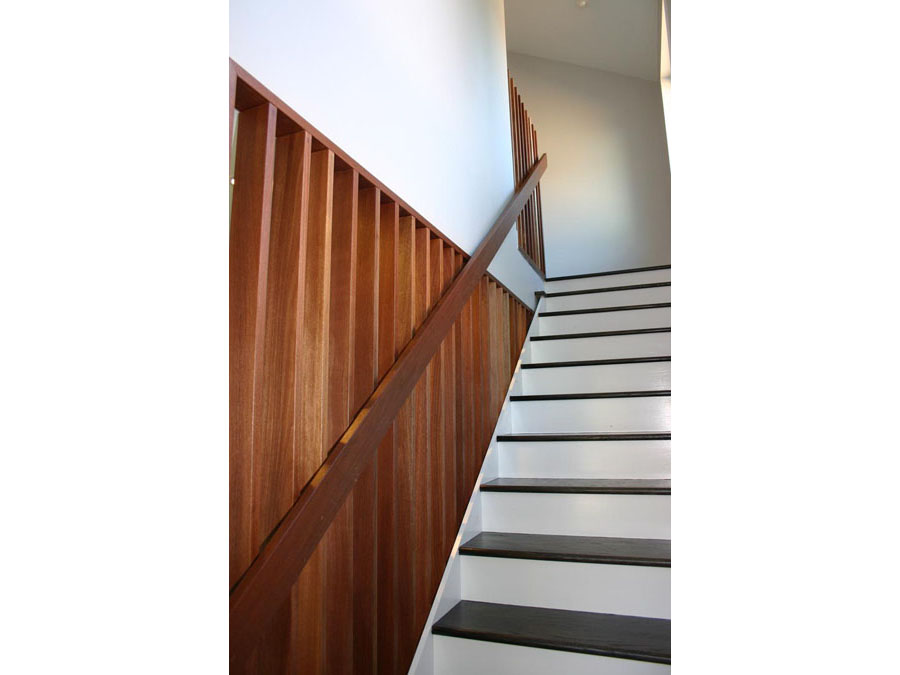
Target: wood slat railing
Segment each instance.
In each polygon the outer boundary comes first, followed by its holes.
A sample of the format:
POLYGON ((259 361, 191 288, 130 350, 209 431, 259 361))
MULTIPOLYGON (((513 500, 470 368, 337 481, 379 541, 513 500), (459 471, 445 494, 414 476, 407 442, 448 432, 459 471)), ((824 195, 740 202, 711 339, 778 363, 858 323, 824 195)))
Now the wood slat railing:
MULTIPOLYGON (((538 149, 537 133, 511 75, 509 79, 510 123, 511 128, 514 172, 517 185, 521 183, 540 156, 538 149)), ((518 234, 519 250, 536 271, 545 279, 546 273, 540 184, 534 188, 518 221, 518 234)))
POLYGON ((528 307, 485 270, 546 169, 546 156, 534 164, 477 250, 469 256, 235 63, 231 62, 232 176, 230 254, 230 659, 233 672, 394 673, 407 671, 476 478, 532 314, 528 307))

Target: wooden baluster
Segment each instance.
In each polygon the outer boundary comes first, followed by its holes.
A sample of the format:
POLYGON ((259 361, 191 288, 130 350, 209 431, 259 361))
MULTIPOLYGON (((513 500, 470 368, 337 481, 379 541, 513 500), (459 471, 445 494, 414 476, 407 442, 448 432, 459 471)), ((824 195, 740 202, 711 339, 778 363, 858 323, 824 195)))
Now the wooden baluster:
MULTIPOLYGON (((432 447, 430 409, 430 400, 433 396, 434 364, 433 359, 415 386, 413 397, 415 401, 415 479, 416 497, 415 501, 416 519, 414 534, 417 563, 413 588, 414 596, 414 626, 424 620, 432 578, 431 555, 431 542, 433 535, 433 506, 431 496, 432 447)), ((422 227, 415 230, 415 254, 416 258, 414 327, 418 330, 427 315, 431 299, 431 259, 429 247, 430 233, 427 228, 422 227)))
MULTIPOLYGON (((351 417, 356 414, 375 387, 377 371, 379 310, 379 268, 381 192, 376 187, 360 187, 358 201, 356 277, 354 332, 354 356, 351 387, 351 417)), ((372 675, 377 672, 377 659, 376 648, 379 616, 377 612, 376 589, 378 584, 376 495, 377 485, 377 455, 367 463, 352 493, 353 507, 353 654, 354 672, 372 675)))
MULTIPOLYGON (((327 400, 325 424, 325 449, 331 448, 350 423, 350 400, 353 360, 356 277, 358 197, 358 173, 350 168, 336 168, 333 179, 333 208, 331 242, 330 313, 328 336, 328 365, 326 381, 327 400)), ((325 569, 325 661, 328 673, 353 673, 353 499, 347 498, 322 540, 325 569)))
MULTIPOLYGON (((415 614, 415 595, 410 591, 420 570, 427 570, 417 555, 416 528, 416 469, 414 404, 415 394, 409 396, 397 415, 394 427, 396 445, 395 468, 395 502, 396 536, 398 540, 397 572, 398 588, 398 668, 407 669, 414 648, 415 614)), ((396 344, 398 355, 412 337, 414 321, 414 292, 416 279, 415 221, 411 216, 400 217, 398 262, 399 268, 397 337, 396 344)))
POLYGON ((354 366, 353 360, 355 341, 355 312, 357 249, 358 188, 358 174, 354 169, 335 170, 330 279, 331 286, 327 377, 326 382, 328 399, 325 438, 325 448, 332 448, 350 423, 351 376, 354 366))
POLYGON ((259 421, 254 426, 252 543, 255 553, 293 503, 299 490, 295 483, 295 436, 297 425, 295 401, 301 378, 299 354, 302 348, 299 331, 303 292, 308 207, 311 136, 306 132, 297 132, 276 138, 273 199, 267 281, 266 322, 259 421))
MULTIPOLYGON (((431 569, 426 601, 420 620, 425 620, 443 569, 442 543, 445 535, 445 524, 443 512, 443 494, 445 490, 446 468, 444 462, 444 455, 447 438, 447 421, 445 417, 445 385, 447 356, 443 340, 429 367, 431 373, 429 391, 429 473, 426 484, 430 483, 429 495, 430 519, 430 557, 431 569)), ((429 311, 441 296, 444 277, 443 266, 443 241, 437 238, 432 238, 428 241, 430 265, 428 307, 429 311)))
MULTIPOLYGON (((381 675, 393 675, 397 669, 400 626, 399 619, 398 574, 398 543, 395 510, 395 423, 387 432, 377 451, 377 505, 376 509, 377 531, 377 611, 378 615, 377 634, 377 672, 381 675)), ((399 209, 397 203, 390 202, 380 205, 379 281, 378 308, 378 367, 376 379, 380 381, 396 359, 399 328, 398 296, 399 280, 399 209)))
MULTIPOLYGON (((443 347, 446 351, 444 358, 444 386, 443 390, 445 438, 444 451, 444 474, 442 488, 443 504, 442 511, 444 519, 443 538, 441 542, 441 562, 437 578, 439 582, 442 575, 458 525, 456 517, 456 487, 458 480, 456 461, 459 442, 457 416, 461 414, 457 408, 458 341, 460 320, 458 317, 445 340, 443 347)), ((444 276, 442 286, 442 294, 448 289, 455 275, 455 252, 452 247, 446 246, 442 248, 444 276)))
MULTIPOLYGON (((301 385, 297 399, 299 451, 298 461, 295 465, 295 482, 302 488, 324 460, 327 450, 325 443, 328 349, 328 331, 330 311, 331 250, 334 174, 334 155, 330 149, 312 151, 310 163, 309 215, 305 264, 303 321, 301 325, 301 385)), ((304 568, 299 578, 295 605, 298 616, 296 662, 304 665, 304 672, 321 673, 325 667, 324 644, 325 569, 324 548, 321 542, 304 568)))
POLYGON ((229 275, 229 357, 229 431, 229 505, 230 527, 229 558, 229 584, 234 585, 250 563, 254 553, 251 531, 252 515, 252 465, 254 408, 261 395, 270 223, 274 170, 276 108, 268 103, 241 112, 238 123, 238 135, 235 153, 235 177, 230 228, 229 275))

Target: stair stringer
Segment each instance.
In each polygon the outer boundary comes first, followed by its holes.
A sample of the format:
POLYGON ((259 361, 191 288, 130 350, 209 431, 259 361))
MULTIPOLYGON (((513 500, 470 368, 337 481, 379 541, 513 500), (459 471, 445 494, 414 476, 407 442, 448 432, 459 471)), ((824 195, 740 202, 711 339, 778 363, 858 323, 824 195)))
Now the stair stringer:
POLYGON ((481 484, 499 477, 499 455, 496 436, 512 433, 510 396, 522 393, 521 374, 523 360, 527 357, 532 335, 539 335, 538 315, 546 299, 542 295, 535 309, 509 386, 480 471, 477 478, 438 588, 409 669, 408 675, 434 675, 434 651, 432 625, 458 603, 462 599, 460 545, 482 531, 481 484))

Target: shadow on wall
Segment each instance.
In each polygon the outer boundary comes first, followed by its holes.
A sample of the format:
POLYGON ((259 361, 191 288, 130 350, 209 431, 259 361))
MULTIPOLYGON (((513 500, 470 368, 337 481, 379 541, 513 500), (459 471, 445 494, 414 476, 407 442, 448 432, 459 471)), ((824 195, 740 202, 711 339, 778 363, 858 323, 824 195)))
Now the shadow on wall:
POLYGON ((668 263, 670 259, 670 175, 659 83, 529 56, 509 53, 509 69, 531 112, 539 134, 542 151, 547 152, 552 164, 542 182, 547 275, 553 276, 668 263))

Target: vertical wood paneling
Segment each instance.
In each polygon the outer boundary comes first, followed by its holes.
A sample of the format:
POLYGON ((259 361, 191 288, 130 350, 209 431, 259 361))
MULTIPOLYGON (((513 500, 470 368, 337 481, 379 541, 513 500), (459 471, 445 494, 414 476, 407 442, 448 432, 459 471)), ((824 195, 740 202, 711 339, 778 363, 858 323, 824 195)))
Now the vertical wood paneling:
MULTIPOLYGON (((434 530, 434 514, 431 496, 432 452, 430 433, 431 427, 435 422, 430 416, 430 401, 433 397, 434 365, 432 360, 417 383, 413 393, 415 412, 415 497, 416 520, 414 532, 416 567, 413 588, 416 626, 425 617, 432 577, 431 548, 434 530)), ((431 258, 429 252, 430 232, 424 227, 415 230, 415 306, 414 325, 417 330, 427 315, 431 297, 431 258)))
MULTIPOLYGON (((325 452, 329 451, 350 423, 350 403, 355 337, 353 303, 356 287, 357 225, 358 203, 358 173, 353 169, 335 170, 333 181, 333 197, 328 358, 325 452)), ((325 561, 325 659, 328 673, 351 675, 353 671, 353 496, 346 500, 323 538, 325 561)))
MULTIPOLYGON (((354 305, 354 357, 351 384, 350 416, 354 416, 374 389, 377 377, 380 273, 379 275, 381 192, 373 186, 359 189, 357 232, 356 291, 352 301, 354 305)), ((353 654, 354 672, 372 675, 377 672, 377 649, 378 617, 376 591, 378 582, 377 547, 377 461, 379 453, 367 463, 352 493, 353 507, 353 654)))
POLYGON ((335 171, 332 226, 329 337, 328 348, 328 372, 326 382, 328 396, 325 447, 329 450, 345 431, 350 421, 350 405, 355 337, 354 333, 355 313, 352 309, 356 291, 357 228, 358 203, 358 174, 353 169, 335 171))
MULTIPOLYGON (((440 553, 440 564, 437 577, 438 583, 443 573, 450 547, 457 529, 455 487, 458 481, 456 468, 457 444, 456 378, 457 368, 456 356, 457 352, 455 339, 458 333, 459 318, 443 342, 443 384, 442 391, 444 422, 443 472, 441 485, 442 497, 443 530, 440 553)), ((449 247, 445 247, 440 240, 435 240, 441 243, 441 254, 443 258, 443 278, 441 286, 441 295, 446 291, 454 277, 454 251, 449 247)))
POLYGON ((328 366, 330 299, 334 156, 333 152, 327 149, 311 152, 311 180, 309 200, 309 220, 307 241, 303 322, 301 326, 302 352, 302 373, 300 393, 298 402, 299 418, 303 421, 298 430, 299 446, 299 457, 295 484, 301 489, 321 464, 327 451, 325 444, 325 433, 327 398, 326 375, 328 366))
MULTIPOLYGON (((334 169, 334 155, 330 149, 311 152, 309 210, 304 283, 303 321, 301 325, 301 384, 296 405, 300 422, 295 437, 298 441, 295 483, 300 491, 324 460, 327 450, 325 443, 327 396, 326 378, 328 362, 334 169)), ((296 602, 297 622, 297 658, 304 672, 323 673, 325 665, 324 626, 325 622, 325 540, 317 548, 300 575, 296 602)))
MULTIPOLYGON (((424 484, 428 485, 430 528, 430 559, 431 567, 429 584, 426 595, 426 606, 422 614, 423 621, 426 616, 432 600, 432 589, 437 587, 443 567, 442 542, 446 535, 443 511, 443 495, 446 478, 445 455, 445 446, 447 426, 445 417, 444 398, 444 386, 446 362, 446 350, 443 342, 429 366, 429 420, 428 449, 430 472, 424 484)), ((441 296, 443 281, 443 241, 429 236, 425 243, 428 247, 429 264, 428 291, 428 309, 435 304, 441 296)))
POLYGON ((294 474, 295 396, 298 385, 299 352, 302 348, 298 333, 305 257, 311 139, 307 132, 299 132, 276 138, 273 203, 271 219, 261 405, 258 419, 254 424, 252 541, 254 554, 293 503, 295 497, 294 474))
POLYGON ((377 341, 379 309, 378 293, 380 281, 379 270, 381 192, 376 187, 366 187, 359 190, 357 235, 357 265, 354 303, 354 333, 355 339, 350 411, 353 417, 373 391, 376 384, 378 353, 377 341))
MULTIPOLYGON (((234 584, 317 470, 337 440, 460 271, 465 258, 406 206, 385 198, 377 181, 327 142, 305 131, 302 119, 275 108, 281 103, 248 87, 237 66, 230 79, 230 110, 236 94, 242 111, 236 118, 230 247, 230 517, 230 582, 234 584)), ((395 673, 407 670, 485 452, 530 313, 486 274, 455 320, 377 450, 369 458, 287 597, 260 633, 253 652, 233 672, 274 673, 395 673)), ((524 178, 537 151, 536 135, 510 78, 510 109, 517 183, 524 178)), ((539 194, 535 193, 521 217, 520 244, 540 245, 539 194)))
MULTIPOLYGON (((400 409, 394 425, 396 449, 395 462, 395 484, 394 501, 397 545, 398 613, 399 630, 398 641, 398 668, 407 666, 415 644, 415 597, 411 587, 420 569, 427 569, 416 556, 415 525, 416 516, 415 497, 416 456, 415 451, 414 396, 410 396, 400 409)), ((415 223, 413 217, 400 217, 398 253, 398 269, 397 322, 396 345, 398 355, 412 337, 414 321, 415 255, 415 223)))
POLYGON ((252 468, 254 406, 262 391, 261 373, 263 358, 269 236, 274 169, 276 109, 269 103, 243 111, 239 117, 237 145, 235 151, 235 181, 232 202, 229 250, 229 432, 229 506, 230 528, 229 557, 229 584, 233 585, 251 562, 253 553, 251 531, 252 509, 252 468))
MULTIPOLYGON (((394 509, 395 483, 395 424, 387 433, 377 450, 377 503, 376 508, 377 530, 377 577, 376 598, 378 619, 376 640, 377 658, 377 672, 383 675, 392 674, 397 670, 399 627, 397 540, 394 509)), ((396 358, 398 303, 397 305, 399 242, 399 207, 394 201, 380 205, 378 341, 378 367, 376 379, 381 380, 396 358)))

